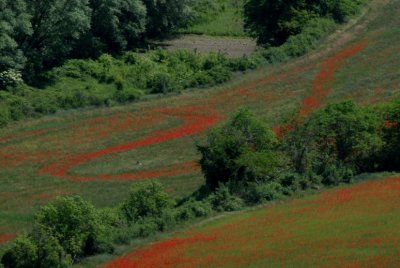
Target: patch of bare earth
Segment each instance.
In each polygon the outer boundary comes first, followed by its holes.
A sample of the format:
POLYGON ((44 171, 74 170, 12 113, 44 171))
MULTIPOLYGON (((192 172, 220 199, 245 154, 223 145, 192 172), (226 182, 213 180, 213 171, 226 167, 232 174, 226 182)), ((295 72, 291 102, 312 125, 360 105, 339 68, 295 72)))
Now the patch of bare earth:
POLYGON ((218 37, 195 35, 182 35, 177 38, 165 41, 158 43, 158 45, 167 49, 167 50, 186 49, 191 50, 195 50, 200 53, 217 52, 225 53, 228 56, 234 58, 241 57, 244 55, 249 55, 256 49, 257 45, 255 40, 250 38, 222 37, 218 37))

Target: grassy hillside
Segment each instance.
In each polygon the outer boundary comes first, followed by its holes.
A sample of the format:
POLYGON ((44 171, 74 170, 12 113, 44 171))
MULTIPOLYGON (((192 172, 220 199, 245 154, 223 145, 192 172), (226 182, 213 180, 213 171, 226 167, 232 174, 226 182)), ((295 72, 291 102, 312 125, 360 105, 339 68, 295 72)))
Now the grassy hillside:
POLYGON ((80 195, 100 207, 115 204, 125 198, 131 185, 142 179, 157 178, 165 185, 170 194, 177 198, 191 193, 203 183, 203 177, 195 162, 200 158, 194 145, 203 139, 205 130, 219 124, 232 112, 241 107, 246 107, 262 117, 271 126, 280 126, 298 112, 307 113, 328 103, 351 98, 365 105, 387 101, 400 96, 400 56, 398 42, 400 31, 400 2, 392 1, 385 5, 380 1, 373 1, 372 8, 359 22, 342 33, 338 33, 324 44, 319 51, 289 64, 269 66, 236 79, 223 87, 186 92, 178 95, 164 98, 153 97, 131 105, 108 108, 66 112, 35 120, 19 122, 0 130, 0 243, 5 243, 29 224, 36 209, 59 195, 80 195))
POLYGON ((230 215, 188 230, 172 238, 143 247, 109 263, 105 267, 114 268, 121 267, 302 267, 398 267, 400 263, 399 239, 400 235, 400 208, 399 204, 400 178, 391 178, 384 180, 370 180, 352 186, 326 191, 317 196, 300 199, 295 199, 283 204, 277 204, 236 215, 230 215))

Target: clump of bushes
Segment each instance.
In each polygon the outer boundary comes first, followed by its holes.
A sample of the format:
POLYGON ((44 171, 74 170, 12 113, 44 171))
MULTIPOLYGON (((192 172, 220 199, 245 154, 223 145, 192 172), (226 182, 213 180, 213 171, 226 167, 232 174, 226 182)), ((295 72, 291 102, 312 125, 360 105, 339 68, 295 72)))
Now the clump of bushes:
POLYGON ((3 255, 1 262, 6 267, 67 267, 74 263, 78 262, 83 257, 97 253, 108 252, 112 251, 112 247, 107 240, 107 229, 95 208, 89 203, 78 197, 61 197, 52 202, 38 211, 35 216, 34 226, 32 230, 29 234, 18 237, 11 248, 3 255))
POLYGON ((186 50, 168 51, 159 49, 142 54, 127 52, 118 58, 105 53, 96 60, 88 59, 82 60, 76 59, 68 60, 61 66, 42 74, 42 76, 49 83, 40 90, 23 84, 19 79, 18 73, 8 72, 0 73, 0 89, 1 83, 8 84, 0 92, 0 103, 4 109, 0 113, 0 127, 12 120, 18 120, 26 117, 37 116, 44 114, 51 114, 63 109, 72 109, 90 106, 108 106, 118 103, 126 103, 134 101, 146 94, 164 94, 181 91, 185 89, 211 86, 222 83, 230 79, 233 72, 254 69, 260 64, 256 57, 244 57, 237 59, 229 59, 224 54, 218 53, 201 54, 186 50))

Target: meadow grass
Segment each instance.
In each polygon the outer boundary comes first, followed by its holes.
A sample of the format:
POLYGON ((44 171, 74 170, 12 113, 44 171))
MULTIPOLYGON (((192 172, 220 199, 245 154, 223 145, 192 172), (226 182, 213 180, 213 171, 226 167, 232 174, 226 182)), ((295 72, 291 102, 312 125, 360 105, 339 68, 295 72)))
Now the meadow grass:
POLYGON ((189 26, 178 30, 178 33, 187 34, 196 34, 216 36, 224 36, 243 37, 248 35, 244 29, 242 9, 243 1, 241 0, 218 0, 213 2, 209 9, 207 9, 202 15, 200 20, 189 26))

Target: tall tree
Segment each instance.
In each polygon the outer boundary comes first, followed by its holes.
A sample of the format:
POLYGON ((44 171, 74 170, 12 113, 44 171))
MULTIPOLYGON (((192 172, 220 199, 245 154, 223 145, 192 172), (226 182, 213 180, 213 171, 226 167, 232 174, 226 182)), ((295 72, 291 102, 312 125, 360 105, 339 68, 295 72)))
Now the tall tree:
POLYGON ((92 19, 92 23, 91 36, 100 42, 104 49, 110 52, 119 52, 128 48, 129 48, 138 43, 145 31, 146 21, 146 8, 140 0, 90 0, 90 6, 93 10, 92 19))
POLYGON ((15 69, 19 70, 24 67, 26 60, 17 42, 18 36, 25 35, 29 36, 31 32, 30 16, 26 11, 26 6, 24 0, 0 0, 0 72, 10 69, 15 69))
POLYGON ((28 63, 24 73, 26 78, 34 78, 31 76, 43 70, 58 64, 67 57, 75 41, 84 33, 90 29, 90 22, 91 10, 87 0, 31 0, 26 2, 31 16, 32 33, 23 35, 18 40, 25 55, 28 59, 28 63))
POLYGON ((176 28, 187 23, 191 19, 192 15, 191 2, 194 0, 143 0, 144 3, 147 9, 147 34, 149 37, 153 37, 170 32, 171 30, 176 28))
POLYGON ((286 41, 289 36, 300 33, 310 20, 319 17, 330 17, 339 22, 344 22, 348 15, 353 14, 365 0, 246 0, 244 6, 245 26, 250 33, 257 38, 259 43, 275 46, 280 45, 286 41))

